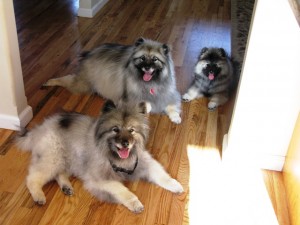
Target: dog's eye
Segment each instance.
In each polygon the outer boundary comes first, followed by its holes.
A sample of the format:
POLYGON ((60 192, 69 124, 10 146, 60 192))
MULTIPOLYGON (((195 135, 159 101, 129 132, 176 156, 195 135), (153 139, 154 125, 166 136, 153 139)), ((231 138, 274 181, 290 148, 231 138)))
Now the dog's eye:
POLYGON ((133 128, 129 129, 130 134, 131 133, 134 133, 135 129, 133 128))
POLYGON ((154 56, 152 59, 153 61, 154 62, 158 61, 158 58, 154 56))
POLYGON ((139 58, 143 61, 145 61, 146 57, 144 55, 139 58))
POLYGON ((118 133, 119 133, 120 129, 117 127, 113 127, 112 130, 113 132, 118 133))

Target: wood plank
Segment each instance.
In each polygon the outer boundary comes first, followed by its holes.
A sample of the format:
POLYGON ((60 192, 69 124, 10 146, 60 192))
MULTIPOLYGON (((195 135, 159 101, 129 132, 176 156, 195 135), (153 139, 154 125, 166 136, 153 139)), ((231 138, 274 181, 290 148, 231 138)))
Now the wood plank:
MULTIPOLYGON (((78 0, 45 1, 31 0, 14 0, 15 11, 26 95, 34 111, 34 117, 28 126, 30 128, 43 121, 46 117, 62 111, 74 111, 94 116, 98 115, 105 100, 96 95, 73 95, 65 89, 59 87, 40 89, 41 85, 49 78, 63 76, 76 70, 78 54, 83 50, 89 50, 104 42, 116 42, 124 44, 131 44, 140 36, 157 40, 169 44, 174 58, 178 91, 183 94, 192 81, 194 66, 201 48, 208 46, 219 46, 230 52, 230 0, 168 0, 164 1, 144 0, 109 1, 93 19, 77 17, 78 0)), ((73 197, 64 196, 55 181, 44 186, 47 202, 45 206, 39 207, 35 205, 25 185, 28 164, 30 159, 30 153, 20 152, 13 143, 14 132, 0 128, 0 224, 26 224, 30 225, 45 224, 94 224, 117 225, 137 224, 141 225, 164 224, 177 225, 190 223, 190 211, 194 210, 190 204, 194 199, 190 199, 190 163, 187 152, 190 147, 194 146, 201 157, 199 158, 201 178, 211 182, 208 171, 220 163, 220 154, 223 135, 227 132, 235 97, 228 103, 212 113, 207 110, 207 99, 205 98, 182 104, 182 123, 178 125, 171 123, 166 115, 150 115, 150 133, 147 149, 164 167, 167 171, 183 185, 185 192, 181 195, 175 195, 155 185, 143 181, 129 182, 125 185, 137 195, 145 207, 145 211, 137 215, 132 213, 123 206, 99 201, 88 193, 78 179, 72 178, 75 193, 73 197)), ((282 193, 283 189, 281 175, 266 171, 267 176, 265 180, 278 217, 283 225, 287 214, 282 193)), ((212 187, 212 193, 207 194, 217 199, 219 187, 212 187)), ((201 207, 210 203, 201 202, 201 207)), ((204 189, 209 190, 209 184, 204 189)))
POLYGON ((273 171, 267 171, 263 170, 264 180, 271 200, 273 205, 273 207, 277 216, 278 221, 280 225, 289 225, 290 223, 288 206, 286 196, 285 185, 284 187, 283 177, 281 172, 273 171))
POLYGON ((289 212, 290 220, 291 224, 300 224, 299 211, 300 213, 300 175, 299 177, 300 171, 300 142, 299 138, 300 134, 300 115, 299 113, 296 123, 287 154, 285 163, 283 171, 284 184, 286 189, 287 201, 289 212))

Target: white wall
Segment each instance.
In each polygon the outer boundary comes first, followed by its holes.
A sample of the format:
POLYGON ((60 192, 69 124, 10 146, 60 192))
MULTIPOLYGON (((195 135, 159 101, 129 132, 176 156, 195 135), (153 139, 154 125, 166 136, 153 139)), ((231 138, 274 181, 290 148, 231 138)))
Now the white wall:
POLYGON ((27 100, 25 94, 20 59, 16 29, 13 5, 12 0, 6 0, 0 2, 0 69, 1 67, 0 74, 0 128, 3 128, 17 130, 21 126, 25 126, 32 118, 32 111, 31 107, 27 105, 27 100))
POLYGON ((253 15, 243 69, 239 86, 238 93, 231 123, 228 135, 228 145, 225 151, 226 157, 239 156, 238 160, 244 160, 253 164, 257 164, 263 168, 277 170, 282 170, 283 165, 294 126, 300 107, 300 29, 290 7, 289 2, 285 0, 257 0, 253 15))
POLYGON ((94 17, 99 10, 109 1, 107 0, 80 0, 79 3, 78 16, 82 17, 86 17, 90 18, 94 17))

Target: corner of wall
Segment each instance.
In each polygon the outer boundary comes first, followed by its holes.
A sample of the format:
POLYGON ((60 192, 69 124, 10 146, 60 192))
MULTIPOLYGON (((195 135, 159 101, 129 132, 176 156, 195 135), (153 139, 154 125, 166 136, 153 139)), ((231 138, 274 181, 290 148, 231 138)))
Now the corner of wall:
MULTIPOLYGON (((80 4, 80 6, 78 10, 78 16, 81 17, 85 17, 90 18, 94 17, 97 13, 108 1, 109 0, 98 0, 93 4, 92 2, 88 2, 91 4, 80 4)), ((90 1, 88 0, 80 0, 80 2, 86 1, 90 1)))
POLYGON ((20 130, 20 128, 24 127, 29 123, 33 116, 33 114, 31 106, 27 106, 20 114, 16 116, 0 114, 0 127, 5 129, 16 130, 20 130))

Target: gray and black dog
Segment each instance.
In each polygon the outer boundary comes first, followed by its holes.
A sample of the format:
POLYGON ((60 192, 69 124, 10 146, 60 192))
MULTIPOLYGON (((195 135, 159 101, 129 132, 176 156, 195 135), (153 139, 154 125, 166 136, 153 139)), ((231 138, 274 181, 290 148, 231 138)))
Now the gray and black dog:
POLYGON ((205 97, 209 97, 208 109, 213 110, 219 106, 222 105, 228 101, 230 93, 234 85, 234 73, 233 64, 230 58, 223 48, 208 48, 204 47, 201 51, 196 65, 194 71, 195 76, 193 82, 187 91, 182 97, 183 101, 190 101, 197 98, 205 97))
POLYGON ((177 123, 181 123, 181 97, 176 87, 175 71, 170 49, 166 44, 143 38, 139 38, 133 45, 110 44, 103 44, 91 51, 82 54, 77 73, 54 79, 47 81, 43 86, 61 86, 66 88, 73 93, 88 93, 95 92, 107 99, 112 99, 116 105, 121 100, 137 103, 142 102, 148 102, 151 104, 153 113, 166 113, 172 122, 177 123))
POLYGON ((82 180, 86 189, 99 199, 122 204, 135 213, 139 213, 145 208, 137 197, 123 185, 122 181, 131 180, 143 179, 156 184, 174 193, 182 193, 183 189, 180 183, 174 179, 166 172, 158 161, 154 160, 145 147, 148 136, 148 128, 147 106, 144 102, 137 105, 128 104, 116 107, 112 101, 107 101, 103 108, 101 117, 94 118, 76 113, 69 113, 57 114, 47 119, 40 125, 31 130, 20 135, 16 139, 16 143, 20 149, 24 150, 31 151, 32 157, 27 178, 27 186, 33 199, 37 204, 42 205, 46 203, 46 197, 41 188, 48 182, 52 180, 56 180, 62 191, 67 195, 72 195, 74 191, 68 177, 72 175, 82 180))

